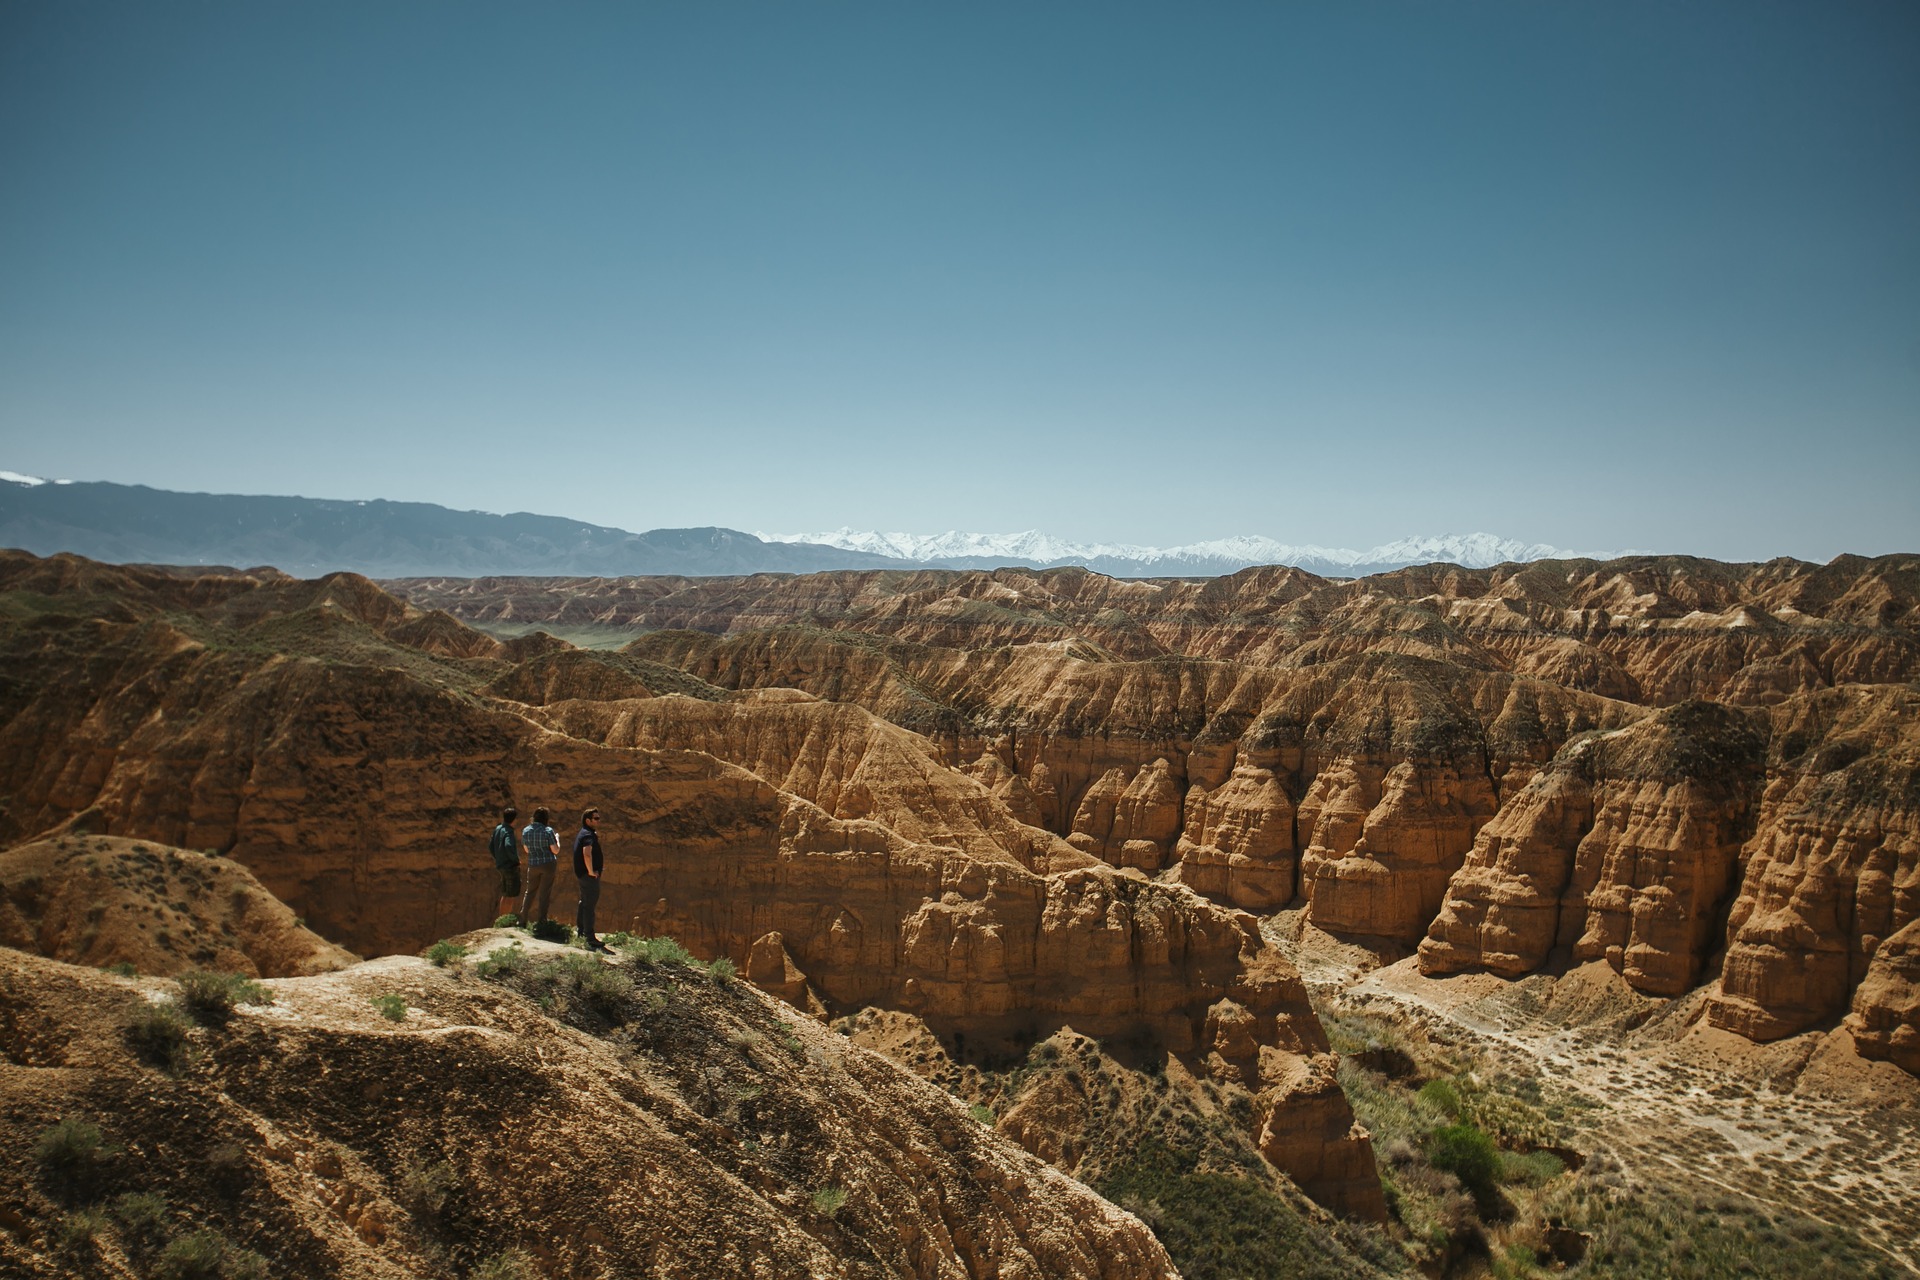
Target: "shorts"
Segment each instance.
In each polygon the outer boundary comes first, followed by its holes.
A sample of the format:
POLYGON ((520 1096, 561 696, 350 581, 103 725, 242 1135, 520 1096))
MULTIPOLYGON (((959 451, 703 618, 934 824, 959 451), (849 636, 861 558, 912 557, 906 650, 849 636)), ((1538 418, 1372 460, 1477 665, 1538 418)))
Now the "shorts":
POLYGON ((521 893, 520 865, 516 862, 499 868, 500 878, 500 897, 504 898, 511 897, 518 898, 521 893))

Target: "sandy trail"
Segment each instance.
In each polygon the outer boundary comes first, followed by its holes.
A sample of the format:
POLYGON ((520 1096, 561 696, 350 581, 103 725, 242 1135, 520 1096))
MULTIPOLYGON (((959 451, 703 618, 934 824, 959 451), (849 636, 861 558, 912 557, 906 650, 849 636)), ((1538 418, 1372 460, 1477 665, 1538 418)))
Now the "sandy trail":
POLYGON ((1410 959, 1373 969, 1367 953, 1295 925, 1267 931, 1294 956, 1317 1000, 1396 1021, 1420 1023, 1436 1041, 1460 1045, 1506 1072, 1533 1077, 1574 1104, 1575 1147, 1613 1152, 1631 1178, 1701 1197, 1702 1186, 1853 1230, 1920 1276, 1920 1083, 1889 1064, 1862 1061, 1844 1032, 1812 1032, 1775 1045, 1757 1046, 1698 1022, 1700 995, 1657 1001, 1635 994, 1602 965, 1512 983, 1486 975, 1422 978, 1410 959))

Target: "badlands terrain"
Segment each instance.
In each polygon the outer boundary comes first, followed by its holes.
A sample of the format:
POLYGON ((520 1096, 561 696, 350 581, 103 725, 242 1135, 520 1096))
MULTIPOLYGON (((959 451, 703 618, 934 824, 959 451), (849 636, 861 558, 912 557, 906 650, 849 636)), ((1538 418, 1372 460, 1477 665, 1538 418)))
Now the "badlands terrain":
POLYGON ((1347 582, 1269 568, 1208 580, 1117 581, 1081 570, 883 571, 733 578, 297 580, 268 569, 210 572, 116 566, 0 552, 0 924, 9 1142, 0 1266, 143 1275, 193 1227, 219 1231, 227 1273, 533 1275, 1902 1275, 1920 1266, 1920 557, 1729 565, 1675 557, 1412 569, 1347 582), (496 929, 484 837, 505 802, 603 810, 610 869, 599 918, 632 939, 612 964, 496 929), (197 998, 206 970, 234 974, 244 996, 155 1049, 150 1024, 197 998), (513 1190, 546 1176, 620 1208, 545 1222, 513 1190), (580 1082, 538 1099, 495 1086, 510 1060, 520 1075, 580 1082))

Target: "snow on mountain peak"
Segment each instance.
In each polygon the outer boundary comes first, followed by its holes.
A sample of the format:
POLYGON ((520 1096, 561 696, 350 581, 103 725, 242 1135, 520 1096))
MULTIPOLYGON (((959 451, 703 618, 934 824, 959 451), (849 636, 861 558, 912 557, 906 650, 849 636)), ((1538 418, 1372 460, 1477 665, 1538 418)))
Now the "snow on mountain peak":
POLYGON ((825 533, 756 533, 763 541, 814 544, 951 567, 979 567, 977 560, 1050 568, 1076 563, 1108 573, 1188 575, 1222 574, 1257 565, 1290 565, 1340 577, 1439 561, 1479 569, 1506 562, 1570 558, 1611 558, 1622 552, 1579 553, 1543 544, 1530 544, 1482 532, 1407 537, 1365 550, 1284 543, 1252 534, 1163 548, 1128 544, 1078 543, 1033 530, 999 535, 954 531, 937 534, 860 531, 847 527, 825 533))

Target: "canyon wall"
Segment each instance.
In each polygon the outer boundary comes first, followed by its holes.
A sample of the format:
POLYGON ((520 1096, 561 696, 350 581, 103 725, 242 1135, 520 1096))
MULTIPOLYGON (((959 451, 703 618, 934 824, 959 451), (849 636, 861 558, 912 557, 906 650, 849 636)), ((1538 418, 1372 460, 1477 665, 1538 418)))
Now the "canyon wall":
MULTIPOLYGON (((915 1011, 961 1053, 1010 1054, 1059 1028, 1156 1044, 1255 1094, 1262 1151, 1324 1203, 1374 1217, 1383 1211, 1366 1135, 1355 1129, 1300 981, 1247 917, 1137 871, 1117 870, 1015 816, 984 781, 945 765, 927 740, 858 708, 789 690, 728 694, 668 670, 687 690, 651 697, 645 660, 619 655, 556 663, 552 644, 491 647, 427 623, 363 580, 265 581, 228 593, 144 571, 13 561, 13 597, 61 600, 5 633, 9 673, 0 746, 11 838, 65 828, 216 850, 241 863, 322 932, 367 953, 411 949, 489 918, 494 907, 483 840, 501 803, 568 811, 597 804, 609 855, 601 925, 676 935, 698 952, 764 970, 771 955, 796 996, 836 1013, 870 1004, 915 1011), (34 590, 57 575, 64 594, 34 590)), ((572 905, 564 874, 555 914, 572 905)))

